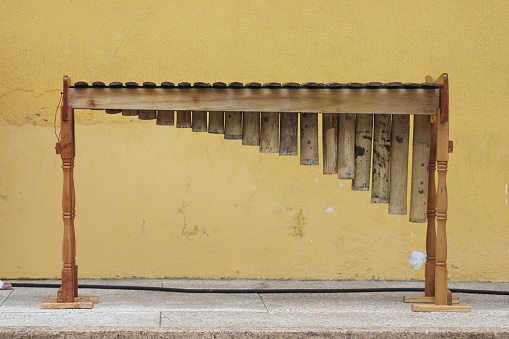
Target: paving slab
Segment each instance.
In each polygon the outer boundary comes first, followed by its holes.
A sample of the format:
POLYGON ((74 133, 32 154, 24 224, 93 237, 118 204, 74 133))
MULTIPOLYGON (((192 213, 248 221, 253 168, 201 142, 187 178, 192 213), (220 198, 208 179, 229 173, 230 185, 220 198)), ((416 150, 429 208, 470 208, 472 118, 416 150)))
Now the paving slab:
POLYGON ((111 312, 84 310, 43 310, 34 312, 2 312, 0 319, 0 327, 16 327, 20 326, 41 327, 47 327, 54 328, 58 327, 105 326, 129 327, 136 326, 151 326, 160 327, 160 312, 155 311, 153 312, 126 312, 122 311, 118 312, 111 312))
MULTIPOLYGON (((41 303, 51 295, 55 295, 57 288, 16 288, 8 291, 0 291, 0 337, 22 338, 29 337, 52 338, 164 338, 213 338, 217 337, 234 338, 305 338, 312 337, 335 338, 473 338, 509 338, 509 296, 468 294, 458 293, 462 303, 471 305, 472 313, 415 313, 410 310, 410 305, 402 302, 403 295, 419 295, 423 292, 331 293, 288 293, 282 294, 260 293, 233 293, 229 294, 211 293, 184 293, 80 288, 80 295, 99 296, 99 303, 89 310, 51 310, 41 309, 41 303)), ((80 284, 216 289, 310 289, 335 288, 423 287, 423 282, 361 281, 303 281, 281 280, 241 280, 160 279, 92 280, 80 280, 80 284)), ((449 287, 454 288, 509 291, 509 283, 451 283, 449 287)), ((48 281, 31 281, 35 283, 48 283, 48 281)))
MULTIPOLYGON (((116 290, 88 289, 84 288, 79 290, 80 295, 99 296, 99 302, 90 310, 80 310, 85 313, 92 313, 98 311, 120 312, 175 311, 241 311, 266 312, 263 302, 256 293, 248 294, 202 294, 191 294, 164 292, 144 291, 116 290)), ((33 313, 49 311, 40 308, 42 303, 50 294, 46 288, 15 288, 0 308, 0 312, 23 312, 28 310, 33 313)))
POLYGON ((1 306, 9 296, 12 292, 14 290, 0 290, 0 308, 1 306))

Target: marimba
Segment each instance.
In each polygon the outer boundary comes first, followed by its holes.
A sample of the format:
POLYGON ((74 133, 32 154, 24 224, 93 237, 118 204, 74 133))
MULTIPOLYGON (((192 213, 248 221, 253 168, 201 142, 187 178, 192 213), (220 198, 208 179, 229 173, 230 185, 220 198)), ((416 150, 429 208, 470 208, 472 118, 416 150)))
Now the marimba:
POLYGON ((148 81, 140 85, 134 82, 93 83, 77 82, 72 87, 66 75, 63 82, 63 102, 61 112, 61 139, 56 146, 57 153, 61 155, 63 172, 63 212, 64 230, 62 284, 56 296, 43 303, 42 308, 91 308, 98 298, 78 296, 78 286, 74 224, 75 210, 75 198, 73 174, 75 152, 74 109, 106 110, 106 113, 136 116, 143 120, 156 120, 157 125, 175 125, 179 128, 191 128, 196 132, 222 133, 225 139, 242 139, 242 145, 259 146, 260 152, 277 153, 283 156, 300 155, 300 165, 318 165, 318 114, 322 114, 323 174, 335 174, 342 179, 352 179, 352 190, 371 190, 371 203, 387 203, 389 214, 407 214, 407 172, 410 142, 410 118, 413 117, 413 143, 409 217, 410 222, 427 222, 425 278, 425 296, 405 296, 405 302, 413 302, 412 311, 470 311, 469 305, 460 305, 448 289, 446 224, 447 216, 447 197, 446 179, 449 153, 453 150, 449 138, 449 116, 448 75, 443 73, 437 80, 427 76, 424 83, 317 83, 247 83, 178 83, 164 82, 159 85, 148 81))

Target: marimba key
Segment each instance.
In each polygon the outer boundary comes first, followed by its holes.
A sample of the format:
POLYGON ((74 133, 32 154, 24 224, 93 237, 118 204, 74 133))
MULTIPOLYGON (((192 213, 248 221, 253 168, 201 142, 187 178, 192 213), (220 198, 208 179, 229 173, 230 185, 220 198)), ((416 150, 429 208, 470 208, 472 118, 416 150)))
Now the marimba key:
POLYGON ((325 87, 328 88, 336 89, 344 87, 344 84, 335 82, 333 82, 325 84, 325 87))
POLYGON ((217 88, 225 88, 229 86, 226 83, 222 82, 214 82, 212 85, 212 87, 217 88))
POLYGON ((391 127, 392 123, 390 114, 374 114, 374 121, 373 146, 371 197, 371 203, 389 203, 389 187, 390 165, 391 143, 391 127))
POLYGON ((120 109, 107 109, 104 111, 108 114, 117 114, 122 112, 122 110, 120 109))
POLYGON ((225 126, 224 139, 233 140, 242 139, 242 112, 236 111, 229 111, 225 113, 225 126))
POLYGON ((426 82, 421 84, 421 86, 424 88, 439 88, 439 85, 435 83, 426 82))
POLYGON ((353 179, 355 175, 355 128, 356 114, 341 114, 339 117, 338 148, 338 179, 353 179))
POLYGON ((298 88, 302 86, 298 83, 292 82, 287 82, 282 85, 282 87, 287 88, 298 88))
POLYGON ((157 116, 156 124, 158 125, 162 125, 173 126, 174 124, 174 111, 172 110, 159 110, 157 116))
POLYGON ((235 88, 240 88, 244 87, 243 83, 239 82, 232 82, 228 84, 228 87, 235 88))
POLYGON ((123 87, 123 83, 121 82, 111 82, 109 85, 109 87, 114 88, 119 88, 123 87))
POLYGON ((325 86, 325 85, 321 83, 311 82, 306 82, 301 85, 301 87, 308 88, 324 88, 325 86))
POLYGON ((260 112, 243 112, 242 141, 242 145, 255 146, 260 146, 260 112))
POLYGON ((383 86, 383 87, 388 88, 402 88, 403 86, 404 85, 400 82, 388 82, 390 83, 385 83, 383 86))
POLYGON ((390 192, 389 194, 390 198, 388 212, 390 214, 398 214, 403 215, 407 213, 407 192, 408 170, 409 140, 410 116, 405 114, 394 114, 392 118, 391 144, 390 169, 390 192))
POLYGON ((207 111, 192 111, 192 131, 195 132, 207 132, 207 111))
POLYGON ((380 82, 369 82, 371 83, 367 83, 366 86, 368 88, 379 88, 383 86, 384 85, 380 82))
POLYGON ((261 121, 260 144, 260 153, 279 153, 279 112, 261 112, 261 121))
POLYGON ((79 88, 84 88, 88 87, 88 83, 83 81, 79 81, 75 83, 74 86, 74 87, 79 88))
POLYGON ((279 155, 289 155, 294 156, 298 154, 298 113, 281 112, 280 117, 280 134, 279 155))
POLYGON ((281 83, 275 82, 268 82, 270 83, 265 83, 263 86, 263 87, 268 88, 279 88, 281 87, 281 83))
POLYGON ((361 88, 365 86, 366 85, 362 83, 352 82, 350 83, 349 83, 346 85, 350 88, 361 88))
POLYGON ((211 87, 211 84, 203 82, 195 82, 193 86, 199 88, 206 88, 211 87))
POLYGON ((261 88, 262 86, 262 84, 257 82, 249 82, 251 83, 247 83, 246 86, 248 88, 261 88))
POLYGON ((319 165, 318 148, 318 114, 308 113, 300 113, 300 165, 319 165))
POLYGON ((411 183, 410 209, 409 218, 409 222, 426 222, 427 218, 428 208, 427 201, 428 203, 428 173, 430 154, 430 120, 429 116, 419 115, 414 115, 413 136, 412 168, 411 183))
POLYGON ((337 160, 338 136, 339 118, 337 113, 322 113, 322 131, 323 153, 323 174, 338 174, 337 164, 337 160))
POLYGON ((368 191, 370 184, 371 159, 373 126, 373 114, 357 114, 356 120, 355 143, 355 176, 352 182, 352 190, 359 191, 368 191))

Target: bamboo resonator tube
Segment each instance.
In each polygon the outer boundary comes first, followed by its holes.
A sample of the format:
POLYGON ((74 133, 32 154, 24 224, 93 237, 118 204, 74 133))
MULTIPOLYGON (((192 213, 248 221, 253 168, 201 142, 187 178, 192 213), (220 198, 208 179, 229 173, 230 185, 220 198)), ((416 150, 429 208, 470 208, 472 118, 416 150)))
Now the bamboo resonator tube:
MULTIPOLYGON (((110 107, 106 108, 107 113, 129 116, 138 116, 140 120, 155 120, 158 125, 174 125, 178 128, 191 128, 193 132, 207 132, 213 134, 223 134, 226 140, 242 140, 243 145, 258 146, 261 153, 277 153, 282 156, 300 156, 300 165, 320 165, 319 138, 321 133, 323 174, 336 174, 339 179, 351 180, 351 189, 357 191, 371 191, 371 203, 387 203, 389 214, 407 214, 408 165, 409 145, 412 144, 412 163, 409 219, 413 222, 424 222, 430 218, 428 190, 430 158, 430 115, 438 106, 437 85, 432 83, 415 84, 389 83, 348 84, 286 83, 229 83, 217 82, 212 84, 182 82, 176 85, 170 82, 164 82, 159 86, 147 81, 141 86, 134 82, 105 84, 97 82, 92 87, 110 91, 110 107), (147 106, 137 106, 132 102, 118 109, 115 95, 118 90, 127 91, 125 95, 135 94, 142 88, 146 97, 135 97, 133 101, 147 101, 147 106), (413 114, 413 142, 410 141, 410 118, 413 114), (349 100, 346 108, 341 95, 347 95, 349 100), (383 103, 382 99, 391 102, 391 110, 383 103), (274 110, 274 101, 281 103, 277 107, 286 109, 274 110), (309 100, 315 103, 311 110, 306 104, 309 100), (337 94, 339 101, 335 105, 333 93, 337 94), (172 96, 167 103, 162 94, 172 96), (224 96, 221 103, 211 93, 219 97, 224 96)), ((91 89, 86 83, 76 83, 71 97, 80 102, 79 91, 91 89)), ((95 93, 89 101, 102 102, 101 92, 95 93)))

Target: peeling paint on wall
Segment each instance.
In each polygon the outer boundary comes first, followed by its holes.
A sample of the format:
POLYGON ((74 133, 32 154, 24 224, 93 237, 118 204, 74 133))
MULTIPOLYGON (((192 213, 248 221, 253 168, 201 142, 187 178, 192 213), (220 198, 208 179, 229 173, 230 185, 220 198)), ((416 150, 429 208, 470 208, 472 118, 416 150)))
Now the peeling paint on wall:
POLYGON ((334 210, 332 207, 328 207, 325 211, 326 213, 330 213, 335 211, 334 210))
POLYGON ((425 263, 426 259, 426 253, 425 253, 421 251, 412 251, 409 256, 408 259, 409 262, 412 267, 417 270, 421 268, 422 264, 425 263))

